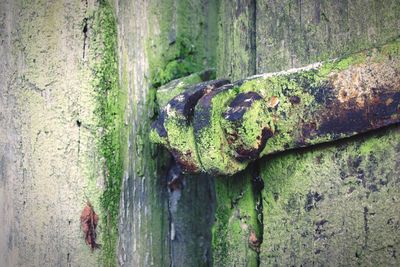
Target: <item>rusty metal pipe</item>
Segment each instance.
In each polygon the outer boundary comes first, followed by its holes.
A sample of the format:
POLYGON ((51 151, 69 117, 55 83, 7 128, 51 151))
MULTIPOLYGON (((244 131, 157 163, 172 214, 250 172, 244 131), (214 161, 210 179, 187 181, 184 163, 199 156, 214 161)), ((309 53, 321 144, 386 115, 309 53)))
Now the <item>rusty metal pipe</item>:
POLYGON ((286 150, 340 139, 399 122, 400 118, 400 43, 396 41, 386 45, 354 54, 344 58, 311 65, 307 67, 283 72, 258 75, 231 84, 226 80, 218 80, 193 86, 171 100, 162 111, 151 132, 152 140, 165 145, 185 171, 190 172, 204 171, 215 174, 231 175, 245 168, 249 162, 262 156, 286 150))

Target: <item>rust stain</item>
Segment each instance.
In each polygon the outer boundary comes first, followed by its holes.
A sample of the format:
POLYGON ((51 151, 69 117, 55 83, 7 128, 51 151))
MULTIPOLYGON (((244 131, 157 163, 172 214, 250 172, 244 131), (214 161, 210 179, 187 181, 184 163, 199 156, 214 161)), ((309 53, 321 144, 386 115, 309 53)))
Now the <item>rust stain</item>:
POLYGON ((250 233, 248 241, 250 247, 257 252, 261 251, 260 250, 260 247, 261 243, 259 239, 257 237, 255 232, 253 231, 255 230, 251 230, 250 233))
MULTIPOLYGON (((268 139, 270 139, 274 135, 272 131, 268 127, 264 127, 261 132, 261 135, 257 136, 256 141, 257 139, 257 143, 256 147, 248 148, 244 147, 240 142, 236 143, 236 148, 234 149, 237 154, 235 155, 235 159, 241 162, 258 158, 261 152, 265 147, 267 143, 268 139)), ((229 137, 233 136, 225 131, 225 135, 229 137)))
POLYGON ((176 149, 170 149, 170 151, 172 155, 176 161, 181 167, 183 172, 186 173, 196 173, 200 171, 200 169, 198 165, 194 160, 194 156, 193 156, 191 151, 187 151, 183 153, 180 151, 176 149))
POLYGON ((278 105, 280 101, 278 97, 274 96, 272 96, 269 101, 268 100, 267 106, 271 108, 275 108, 278 105))
POLYGON ((359 107, 363 107, 367 105, 367 101, 377 94, 381 93, 379 88, 385 88, 381 91, 396 91, 400 83, 400 75, 396 74, 396 69, 392 66, 382 63, 372 63, 367 66, 369 67, 355 65, 346 70, 330 75, 330 81, 333 87, 337 89, 337 98, 341 104, 346 103, 351 101, 355 102, 359 107))
POLYGON ((84 233, 84 236, 86 244, 91 247, 91 250, 98 249, 101 245, 96 243, 97 234, 96 233, 96 229, 98 224, 98 220, 99 220, 98 216, 95 212, 90 202, 88 201, 81 214, 80 219, 82 229, 84 233))
MULTIPOLYGON (((236 95, 222 114, 223 121, 215 127, 221 127, 229 149, 225 149, 221 143, 220 153, 228 153, 227 157, 240 163, 246 163, 259 157, 261 153, 273 153, 284 150, 307 146, 348 137, 392 124, 400 122, 400 76, 398 59, 386 58, 385 54, 377 60, 373 57, 365 59, 363 54, 362 60, 358 63, 351 58, 350 62, 344 61, 337 65, 328 68, 329 73, 315 71, 310 72, 310 76, 300 73, 292 73, 285 77, 297 84, 299 88, 291 93, 290 88, 280 87, 281 92, 272 91, 268 96, 264 96, 258 90, 262 91, 266 88, 253 87, 253 91, 233 91, 236 95), (253 106, 256 101, 261 101, 250 117, 245 115, 253 106), (246 120, 254 120, 252 124, 248 124, 246 120), (267 145, 269 138, 275 138, 271 141, 267 145), (323 74, 322 80, 317 78, 323 74), (303 94, 296 90, 303 90, 303 94), (268 145, 272 147, 265 150, 268 145)), ((203 88, 199 91, 186 93, 186 101, 170 101, 169 105, 183 117, 182 125, 192 125, 195 137, 195 142, 200 142, 202 130, 211 125, 213 108, 212 99, 219 94, 242 85, 245 79, 231 84, 224 84, 220 87, 213 90, 203 88)), ((187 151, 179 151, 169 148, 179 164, 188 172, 196 172, 204 167, 192 163, 193 156, 198 155, 200 163, 203 154, 187 151)), ((207 145, 201 144, 204 151, 208 149, 207 145)), ((161 129, 160 134, 168 135, 161 129)), ((263 79, 270 76, 259 76, 263 79)), ((254 76, 251 80, 259 78, 254 76)))

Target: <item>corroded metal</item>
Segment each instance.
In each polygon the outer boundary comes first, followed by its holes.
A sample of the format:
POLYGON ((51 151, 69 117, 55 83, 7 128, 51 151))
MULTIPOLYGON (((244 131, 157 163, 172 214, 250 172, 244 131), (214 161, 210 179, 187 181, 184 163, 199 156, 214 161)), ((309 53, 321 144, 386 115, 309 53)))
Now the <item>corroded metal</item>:
POLYGON ((152 128, 156 131, 158 137, 164 139, 164 144, 171 152, 178 164, 180 164, 184 172, 195 173, 200 170, 200 165, 193 138, 191 123, 195 107, 200 98, 225 84, 230 82, 222 79, 201 83, 188 87, 186 91, 176 96, 170 100, 165 108, 161 112, 157 120, 152 124, 152 128))
POLYGON ((193 86, 183 93, 170 100, 153 126, 152 139, 167 146, 186 172, 197 172, 201 170, 209 173, 230 175, 244 169, 249 162, 265 155, 299 147, 303 147, 347 137, 400 122, 400 42, 393 42, 384 46, 355 54, 345 58, 317 64, 304 68, 277 73, 258 75, 233 83, 226 80, 217 80, 193 86))

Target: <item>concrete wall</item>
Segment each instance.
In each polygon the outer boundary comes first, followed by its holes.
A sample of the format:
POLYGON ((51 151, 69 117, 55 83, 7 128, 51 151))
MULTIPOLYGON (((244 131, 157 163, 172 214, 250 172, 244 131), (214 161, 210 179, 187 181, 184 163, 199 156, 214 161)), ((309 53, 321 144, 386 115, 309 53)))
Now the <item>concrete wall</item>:
MULTIPOLYGON (((80 225, 80 214, 88 199, 90 200, 96 212, 101 214, 99 199, 104 185, 103 167, 104 163, 98 149, 100 131, 96 111, 96 92, 92 85, 94 60, 91 54, 94 50, 92 26, 84 23, 94 23, 91 18, 100 6, 93 1, 0 1, 0 71, 0 215, 0 261, 2 266, 76 266, 99 265, 100 251, 92 252, 85 243, 80 225)), ((102 243, 100 234, 98 241, 102 243)))

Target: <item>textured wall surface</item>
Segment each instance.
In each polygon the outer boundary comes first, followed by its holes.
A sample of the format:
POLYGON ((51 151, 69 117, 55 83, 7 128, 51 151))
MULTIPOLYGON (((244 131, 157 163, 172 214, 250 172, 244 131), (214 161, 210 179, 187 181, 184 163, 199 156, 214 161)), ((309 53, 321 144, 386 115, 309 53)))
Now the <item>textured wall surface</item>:
POLYGON ((377 1, 369 0, 354 0, 350 1, 344 0, 335 1, 323 0, 286 0, 282 1, 266 0, 258 0, 256 10, 256 25, 257 73, 276 71, 296 67, 326 59, 338 57, 377 45, 382 44, 391 39, 399 36, 400 16, 400 6, 398 0, 377 1))
MULTIPOLYGON (((119 81, 128 101, 124 126, 129 132, 120 206, 118 261, 121 266, 227 266, 320 265, 329 262, 335 265, 398 265, 400 210, 398 183, 400 159, 398 126, 332 144, 275 155, 261 160, 233 177, 181 176, 175 183, 169 156, 148 141, 149 122, 157 113, 156 88, 172 80, 209 67, 217 67, 217 76, 235 80, 259 73, 282 70, 336 57, 384 43, 400 35, 399 0, 375 1, 273 0, 208 1, 115 0, 112 4, 118 24, 119 81)), ((99 144, 105 130, 99 127, 97 85, 106 90, 101 96, 111 99, 116 96, 100 84, 116 84, 117 78, 101 74, 116 67, 115 61, 104 61, 102 43, 115 44, 101 38, 115 30, 106 27, 104 17, 95 15, 104 1, 85 0, 19 1, 3 0, 0 4, 0 259, 2 266, 100 266, 101 251, 90 252, 84 241, 80 227, 79 216, 88 198, 103 218, 100 199, 108 172, 99 144)), ((117 264, 114 258, 106 258, 105 265, 117 264)), ((108 239, 107 248, 114 247, 112 234, 108 239)), ((106 230, 104 222, 100 221, 100 228, 106 230)), ((108 60, 116 55, 105 53, 108 60)))
POLYGON ((211 260, 210 250, 211 236, 210 229, 212 220, 210 216, 213 203, 213 186, 211 177, 180 177, 179 190, 173 191, 169 189, 168 183, 173 176, 169 171, 170 160, 167 154, 149 142, 149 123, 158 111, 155 101, 156 88, 172 80, 214 65, 217 34, 215 25, 217 18, 217 1, 160 1, 156 0, 148 1, 116 1, 116 9, 119 22, 120 60, 120 76, 123 89, 129 92, 128 115, 127 124, 129 128, 129 152, 128 165, 123 181, 120 210, 120 237, 118 246, 119 262, 122 266, 201 266, 209 264, 211 260))
POLYGON ((149 21, 151 17, 148 1, 118 1, 116 5, 117 15, 119 19, 119 28, 120 78, 123 90, 128 92, 128 118, 125 125, 129 127, 129 152, 128 165, 124 175, 121 195, 118 252, 118 261, 121 266, 139 266, 168 264, 169 260, 168 245, 168 238, 166 187, 166 183, 158 179, 156 161, 151 159, 155 156, 154 149, 147 141, 146 132, 149 116, 146 100, 149 94, 149 80, 145 77, 149 77, 149 62, 146 49, 147 42, 152 31, 159 28, 157 19, 149 26, 149 21))
POLYGON ((88 16, 97 10, 98 6, 92 1, 78 1, 1 1, 0 48, 0 178, 0 261, 2 266, 77 266, 98 265, 99 252, 92 253, 85 243, 80 226, 80 214, 87 200, 91 201, 95 210, 99 211, 99 198, 103 186, 102 161, 97 151, 98 130, 95 112, 96 101, 91 83, 92 75, 90 71, 92 62, 89 55, 92 47, 91 31, 83 31, 88 16))
POLYGON ((289 153, 276 157, 264 159, 262 163, 262 177, 266 184, 263 192, 264 208, 264 239, 261 249, 261 266, 282 265, 308 266, 317 265, 342 266, 396 266, 400 263, 397 255, 399 250, 400 200, 399 182, 400 176, 400 127, 391 128, 349 140, 328 144, 297 152, 289 153))

